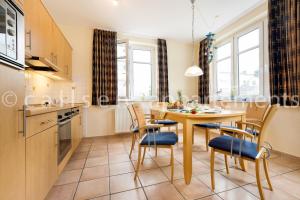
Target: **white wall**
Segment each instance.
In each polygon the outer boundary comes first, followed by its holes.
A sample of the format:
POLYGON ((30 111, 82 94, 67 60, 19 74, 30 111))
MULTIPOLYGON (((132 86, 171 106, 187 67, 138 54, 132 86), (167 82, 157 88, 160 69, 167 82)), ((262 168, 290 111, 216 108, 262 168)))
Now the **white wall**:
MULTIPOLYGON (((78 95, 84 97, 88 96, 87 100, 91 101, 92 87, 92 46, 93 32, 92 28, 68 26, 61 25, 60 27, 73 48, 73 78, 76 89, 78 95)), ((169 85, 170 95, 177 97, 177 91, 182 90, 184 94, 190 97, 197 94, 197 79, 188 79, 183 75, 186 68, 191 65, 192 53, 192 45, 172 40, 167 40, 168 50, 169 74, 169 85)), ((86 135, 87 137, 108 135, 115 134, 115 111, 115 107, 101 108, 92 106, 87 109, 86 122, 86 135)), ((128 38, 137 42, 155 45, 156 43, 156 39, 149 38, 135 37, 119 34, 119 38, 128 38)))

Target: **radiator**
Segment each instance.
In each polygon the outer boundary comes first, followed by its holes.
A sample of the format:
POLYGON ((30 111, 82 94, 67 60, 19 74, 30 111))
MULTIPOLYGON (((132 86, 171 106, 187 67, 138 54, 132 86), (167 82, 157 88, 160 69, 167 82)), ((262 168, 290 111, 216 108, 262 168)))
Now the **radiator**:
POLYGON ((125 133, 130 132, 131 120, 131 118, 128 110, 126 104, 118 104, 120 105, 116 106, 115 113, 115 133, 125 133))

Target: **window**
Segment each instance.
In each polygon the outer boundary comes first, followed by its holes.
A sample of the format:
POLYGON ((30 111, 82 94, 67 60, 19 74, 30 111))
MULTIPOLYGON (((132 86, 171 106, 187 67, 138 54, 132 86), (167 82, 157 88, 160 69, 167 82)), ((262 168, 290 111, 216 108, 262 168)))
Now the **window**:
POLYGON ((261 94, 259 84, 260 86, 260 75, 259 77, 260 71, 260 29, 256 29, 238 38, 238 67, 239 75, 238 73, 239 85, 239 96, 246 97, 257 96, 261 94))
POLYGON ((125 43, 119 43, 117 47, 117 54, 118 80, 118 94, 121 99, 127 98, 128 94, 127 89, 127 44, 125 43))
POLYGON ((155 98, 156 92, 156 82, 155 78, 156 68, 154 56, 155 48, 151 46, 137 45, 125 43, 119 43, 118 46, 118 90, 120 99, 151 99, 155 98))
POLYGON ((217 88, 217 92, 219 96, 226 97, 231 95, 231 93, 232 87, 231 89, 232 81, 232 75, 231 48, 231 43, 227 43, 227 44, 220 46, 217 50, 216 72, 217 88))
POLYGON ((267 61, 264 60, 264 45, 263 24, 261 23, 245 31, 234 35, 225 42, 222 43, 217 47, 215 60, 214 64, 215 78, 214 82, 215 86, 215 94, 220 98, 240 97, 241 98, 251 98, 265 95, 264 92, 266 87, 264 81, 264 65, 267 61))

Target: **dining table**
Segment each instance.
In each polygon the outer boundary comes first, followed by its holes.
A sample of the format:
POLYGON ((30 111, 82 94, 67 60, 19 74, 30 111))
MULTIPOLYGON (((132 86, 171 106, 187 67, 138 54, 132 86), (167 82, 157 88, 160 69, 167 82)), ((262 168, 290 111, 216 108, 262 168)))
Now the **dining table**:
MULTIPOLYGON (((152 107, 150 110, 152 120, 153 119, 163 119, 175 121, 183 125, 183 160, 184 178, 187 185, 191 183, 192 175, 192 155, 193 139, 192 130, 194 124, 213 123, 218 123, 235 122, 239 121, 244 122, 246 121, 246 112, 237 110, 223 110, 221 109, 217 111, 215 110, 213 111, 209 110, 199 111, 193 114, 187 111, 179 109, 168 109, 165 107, 152 107)), ((240 160, 241 167, 245 170, 244 161, 240 160)), ((243 126, 238 128, 244 128, 243 126)))

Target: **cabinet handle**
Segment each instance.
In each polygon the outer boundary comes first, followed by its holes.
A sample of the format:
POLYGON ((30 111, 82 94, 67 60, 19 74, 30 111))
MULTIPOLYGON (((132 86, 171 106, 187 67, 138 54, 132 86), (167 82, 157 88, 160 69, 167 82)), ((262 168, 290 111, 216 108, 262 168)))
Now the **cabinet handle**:
POLYGON ((41 125, 45 125, 50 123, 54 120, 46 120, 48 121, 44 121, 39 124, 41 125))
MULTIPOLYGON (((26 138, 26 106, 24 105, 22 110, 18 110, 18 112, 22 112, 22 116, 23 120, 22 122, 23 124, 22 123, 23 130, 19 130, 18 133, 20 134, 22 133, 24 138, 25 136, 26 138)), ((18 127, 20 127, 20 116, 18 113, 18 127)))
POLYGON ((28 44, 26 44, 26 48, 30 48, 28 49, 32 50, 32 34, 31 30, 30 30, 26 32, 26 36, 28 37, 28 40, 25 41, 28 41, 28 44))

